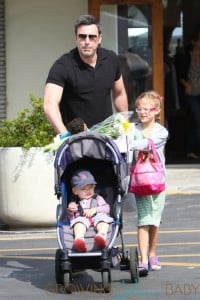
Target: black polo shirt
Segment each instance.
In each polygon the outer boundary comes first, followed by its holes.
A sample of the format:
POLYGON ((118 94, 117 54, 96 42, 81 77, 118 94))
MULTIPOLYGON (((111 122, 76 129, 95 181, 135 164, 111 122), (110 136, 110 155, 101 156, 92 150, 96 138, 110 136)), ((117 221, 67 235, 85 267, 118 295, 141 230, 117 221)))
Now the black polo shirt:
POLYGON ((102 48, 98 48, 97 53, 97 62, 95 68, 83 62, 80 57, 77 48, 75 48, 68 53, 63 55, 54 63, 49 72, 46 83, 53 83, 63 87, 63 93, 60 105, 62 118, 65 125, 70 121, 76 117, 81 117, 86 123, 88 127, 89 127, 103 120, 112 114, 111 91, 114 82, 120 78, 121 73, 120 64, 117 55, 112 51, 102 48))

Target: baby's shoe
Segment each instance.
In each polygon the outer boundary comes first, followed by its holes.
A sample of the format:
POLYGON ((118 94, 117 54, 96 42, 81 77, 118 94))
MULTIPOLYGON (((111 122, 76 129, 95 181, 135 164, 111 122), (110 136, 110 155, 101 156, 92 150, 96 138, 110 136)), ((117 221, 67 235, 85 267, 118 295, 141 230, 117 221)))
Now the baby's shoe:
POLYGON ((106 240, 104 236, 104 235, 98 233, 98 234, 95 235, 94 239, 97 246, 101 249, 105 248, 106 246, 106 240))
POLYGON ((79 252, 85 252, 87 249, 86 244, 84 238, 76 238, 74 242, 74 248, 79 252))

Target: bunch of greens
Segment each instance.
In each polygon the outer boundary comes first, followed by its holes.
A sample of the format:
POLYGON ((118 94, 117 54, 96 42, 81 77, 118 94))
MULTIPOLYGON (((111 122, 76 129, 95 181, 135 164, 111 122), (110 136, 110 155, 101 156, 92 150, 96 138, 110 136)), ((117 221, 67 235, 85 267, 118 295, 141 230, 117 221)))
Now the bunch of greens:
POLYGON ((90 130, 107 136, 113 139, 116 139, 121 135, 128 133, 128 132, 130 128, 130 124, 129 119, 132 113, 130 112, 126 112, 122 113, 116 113, 112 115, 103 121, 97 124, 90 128, 90 130))
POLYGON ((30 102, 32 109, 30 110, 26 108, 17 114, 17 117, 11 121, 6 119, 2 121, 0 129, 0 147, 22 147, 28 149, 31 147, 42 147, 51 142, 55 134, 52 127, 46 117, 44 113, 43 106, 43 102, 42 98, 34 97, 31 93, 30 98, 30 102))

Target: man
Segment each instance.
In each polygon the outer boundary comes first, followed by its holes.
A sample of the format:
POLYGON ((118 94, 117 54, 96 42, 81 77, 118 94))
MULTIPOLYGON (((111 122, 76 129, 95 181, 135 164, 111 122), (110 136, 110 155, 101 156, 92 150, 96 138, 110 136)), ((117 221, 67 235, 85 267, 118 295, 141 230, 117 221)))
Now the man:
POLYGON ((87 125, 89 127, 103 120, 112 114, 112 110, 111 91, 114 108, 118 111, 128 111, 128 107, 127 98, 121 73, 119 60, 116 54, 112 51, 100 48, 102 37, 101 29, 100 25, 93 16, 85 15, 79 18, 75 25, 75 39, 77 47, 73 49, 68 53, 60 57, 53 65, 50 70, 46 83, 44 94, 44 110, 47 117, 57 133, 63 133, 67 131, 66 124, 73 119, 78 117, 82 118, 87 125))

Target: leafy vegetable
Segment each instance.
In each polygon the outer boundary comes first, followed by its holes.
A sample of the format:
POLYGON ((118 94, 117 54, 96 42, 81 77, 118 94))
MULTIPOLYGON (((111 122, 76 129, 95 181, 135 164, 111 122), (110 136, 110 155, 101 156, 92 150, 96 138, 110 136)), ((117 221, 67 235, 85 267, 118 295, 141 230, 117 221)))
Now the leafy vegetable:
POLYGON ((132 114, 132 112, 123 112, 119 113, 116 113, 112 115, 103 121, 95 125, 89 130, 94 131, 107 136, 114 139, 118 138, 120 135, 128 133, 128 132, 130 128, 130 124, 129 119, 132 114))

